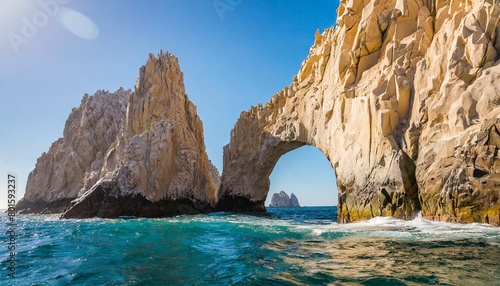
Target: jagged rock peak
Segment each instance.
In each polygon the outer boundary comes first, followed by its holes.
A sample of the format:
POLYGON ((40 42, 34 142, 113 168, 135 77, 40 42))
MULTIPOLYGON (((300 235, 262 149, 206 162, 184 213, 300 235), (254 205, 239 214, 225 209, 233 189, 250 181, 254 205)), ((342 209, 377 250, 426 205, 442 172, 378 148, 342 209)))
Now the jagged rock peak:
POLYGON ((149 216, 160 216, 185 213, 196 213, 209 211, 215 203, 220 181, 218 172, 208 159, 205 149, 202 123, 196 112, 196 108, 186 95, 182 74, 177 58, 169 53, 160 52, 157 57, 150 54, 147 63, 140 69, 134 92, 130 95, 126 115, 126 121, 123 133, 107 153, 101 179, 93 188, 72 204, 63 217, 67 218, 96 216, 105 217, 116 217, 122 215, 149 216))
POLYGON ((48 152, 44 152, 38 159, 34 170, 29 174, 26 186, 26 192, 24 198, 18 203, 18 210, 22 212, 39 212, 52 213, 62 212, 72 199, 76 198, 81 192, 89 188, 98 181, 103 162, 103 158, 107 149, 109 148, 123 128, 127 101, 131 91, 121 88, 113 93, 99 89, 93 96, 84 95, 78 108, 73 108, 65 124, 63 136, 53 143, 48 152))
POLYGON ((186 120, 180 117, 192 116, 188 123, 192 124, 197 117, 196 112, 196 107, 188 100, 185 90, 183 78, 183 74, 180 69, 177 57, 168 52, 161 51, 157 57, 150 53, 146 64, 139 69, 139 74, 127 113, 127 127, 125 131, 125 137, 130 137, 141 133, 145 130, 154 129, 154 125, 160 120, 167 118, 171 120, 182 121, 186 120), (145 113, 148 116, 140 116, 145 113))
POLYGON ((85 95, 79 108, 73 109, 66 123, 63 138, 54 142, 48 153, 41 156, 34 171, 29 176, 25 198, 17 205, 27 212, 60 212, 66 209, 63 218, 106 217, 116 217, 124 215, 155 217, 168 215, 205 212, 213 209, 220 182, 219 173, 208 159, 205 149, 202 123, 196 112, 196 108, 186 95, 182 75, 177 58, 169 53, 160 52, 157 57, 150 55, 146 64, 140 68, 134 91, 120 89, 112 94, 100 90, 93 96, 85 95))

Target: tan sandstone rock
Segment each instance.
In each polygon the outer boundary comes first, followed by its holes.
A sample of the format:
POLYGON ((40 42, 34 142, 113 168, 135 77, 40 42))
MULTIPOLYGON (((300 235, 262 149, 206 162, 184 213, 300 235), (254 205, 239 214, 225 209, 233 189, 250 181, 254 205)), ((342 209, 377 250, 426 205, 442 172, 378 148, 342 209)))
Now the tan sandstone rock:
POLYGON ((85 96, 80 107, 72 112, 67 122, 63 138, 55 142, 47 154, 42 155, 29 178, 24 202, 32 202, 38 207, 27 211, 37 212, 48 206, 51 211, 60 212, 66 208, 63 218, 136 216, 155 217, 178 214, 207 212, 213 209, 220 182, 219 173, 209 160, 205 151, 202 123, 196 112, 196 108, 186 95, 181 71, 176 56, 161 52, 157 57, 150 55, 147 64, 140 69, 134 92, 120 90, 115 94, 98 93, 91 97, 85 96), (58 208, 51 208, 56 203, 58 208))
POLYGON ((337 26, 316 34, 314 44, 291 85, 279 92, 264 106, 258 105, 242 113, 231 134, 230 143, 224 149, 224 166, 218 204, 220 210, 262 211, 269 188, 269 176, 281 155, 303 145, 312 145, 320 149, 330 161, 335 172, 339 191, 339 221, 345 222, 389 215, 410 220, 421 210, 426 218, 462 222, 488 222, 495 225, 500 224, 500 155, 500 93, 499 80, 500 52, 499 3, 491 0, 475 1, 423 1, 389 0, 371 1, 350 0, 339 3, 337 26))
POLYGON ((208 159, 205 150, 202 123, 196 112, 196 108, 186 95, 182 74, 176 57, 168 53, 161 52, 157 57, 150 55, 147 64, 140 69, 138 78, 134 91, 130 96, 127 108, 125 124, 122 134, 107 152, 101 175, 101 180, 70 206, 63 216, 64 218, 87 217, 115 217, 123 215, 154 217, 176 214, 197 213, 210 211, 215 203, 219 180, 218 172, 208 159))

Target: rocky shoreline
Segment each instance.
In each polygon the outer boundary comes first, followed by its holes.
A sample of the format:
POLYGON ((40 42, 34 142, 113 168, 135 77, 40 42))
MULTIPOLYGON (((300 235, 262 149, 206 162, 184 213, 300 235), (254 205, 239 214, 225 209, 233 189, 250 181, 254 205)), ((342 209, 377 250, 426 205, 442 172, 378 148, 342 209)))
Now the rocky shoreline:
POLYGON ((63 137, 55 142, 38 160, 28 179, 25 197, 17 204, 20 212, 51 213, 66 210, 63 218, 138 216, 152 217, 217 211, 264 212, 270 184, 269 177, 276 163, 283 154, 305 145, 315 146, 325 154, 335 171, 339 193, 339 222, 351 222, 383 215, 412 220, 419 212, 426 219, 464 223, 481 222, 500 226, 500 7, 496 2, 489 0, 467 2, 411 1, 354 1, 340 2, 336 26, 316 34, 313 46, 292 83, 272 97, 264 106, 260 104, 242 112, 232 131, 229 144, 225 146, 222 177, 210 161, 205 150, 202 123, 185 92, 183 77, 176 57, 168 53, 150 55, 146 65, 141 67, 135 90, 99 91, 93 96, 85 95, 80 106, 72 111, 66 123, 63 137))

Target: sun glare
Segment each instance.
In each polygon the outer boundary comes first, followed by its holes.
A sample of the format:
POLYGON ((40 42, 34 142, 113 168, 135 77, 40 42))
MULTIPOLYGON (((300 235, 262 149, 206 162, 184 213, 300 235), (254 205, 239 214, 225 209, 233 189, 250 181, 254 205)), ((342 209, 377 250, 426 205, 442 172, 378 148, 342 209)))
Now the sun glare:
POLYGON ((25 16, 29 13, 26 13, 33 10, 36 8, 36 1, 10 0, 0 0, 0 24, 3 26, 17 21, 21 21, 23 16, 25 16))
POLYGON ((67 8, 61 8, 61 12, 59 13, 58 18, 60 22, 64 27, 77 36, 87 40, 91 40, 96 39, 99 33, 99 30, 96 24, 88 17, 77 11, 67 8))

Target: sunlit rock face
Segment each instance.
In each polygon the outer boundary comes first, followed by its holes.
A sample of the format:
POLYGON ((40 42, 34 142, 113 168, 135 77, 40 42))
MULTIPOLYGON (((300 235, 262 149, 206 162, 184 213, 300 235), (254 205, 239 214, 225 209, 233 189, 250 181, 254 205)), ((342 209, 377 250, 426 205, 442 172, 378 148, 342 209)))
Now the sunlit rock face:
POLYGON ((73 110, 66 124, 63 138, 55 142, 48 152, 39 158, 36 168, 29 176, 25 198, 17 206, 26 212, 63 212, 63 218, 109 217, 130 216, 157 217, 166 215, 207 212, 213 209, 220 182, 219 173, 209 160, 205 151, 202 123, 196 112, 196 108, 186 95, 181 71, 176 56, 161 52, 157 57, 150 55, 146 65, 141 68, 134 91, 119 90, 115 93, 98 92, 93 97, 85 96, 79 108, 73 110))
POLYGON ((391 215, 398 218, 412 219, 420 210, 425 218, 461 222, 486 222, 496 225, 500 224, 500 69, 499 54, 500 50, 499 5, 493 1, 368 1, 351 0, 340 3, 336 27, 316 34, 314 44, 291 85, 274 95, 269 102, 242 112, 231 133, 230 143, 224 148, 224 164, 221 187, 218 197, 218 210, 263 211, 269 188, 269 176, 278 160, 283 154, 304 145, 313 145, 320 149, 330 161, 336 174, 339 193, 339 221, 346 222, 391 215))
POLYGON ((132 91, 120 89, 113 93, 105 91, 97 91, 93 96, 85 95, 79 107, 73 109, 66 122, 62 138, 54 142, 48 151, 38 158, 35 169, 29 175, 26 186, 26 192, 24 197, 17 206, 18 210, 24 213, 60 213, 68 206, 69 202, 94 185, 100 177, 100 173, 103 166, 105 153, 113 143, 123 126, 125 118, 127 99, 132 91))
POLYGON ((186 95, 181 71, 176 57, 168 53, 161 52, 157 57, 150 55, 147 64, 140 69, 135 89, 129 99, 123 132, 106 154, 100 181, 73 203, 64 214, 63 218, 100 217, 115 217, 125 215, 154 217, 177 214, 192 214, 210 211, 215 203, 219 180, 219 174, 208 159, 205 150, 202 123, 197 114, 196 108, 186 95))

